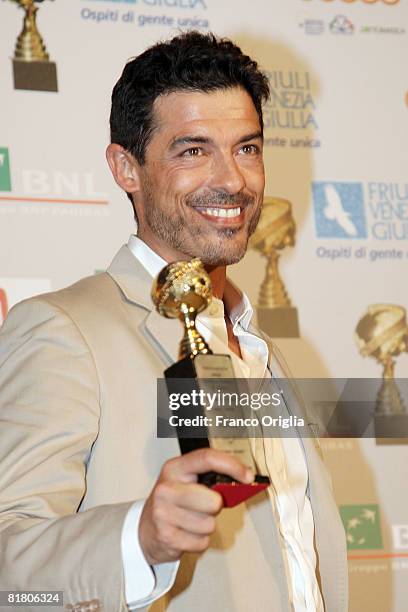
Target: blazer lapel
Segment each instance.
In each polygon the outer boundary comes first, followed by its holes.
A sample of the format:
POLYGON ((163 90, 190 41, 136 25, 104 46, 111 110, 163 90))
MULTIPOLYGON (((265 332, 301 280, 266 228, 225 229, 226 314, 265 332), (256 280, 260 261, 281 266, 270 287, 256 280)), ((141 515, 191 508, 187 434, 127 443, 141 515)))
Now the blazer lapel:
POLYGON ((144 325, 146 336, 150 338, 153 344, 161 356, 166 365, 170 365, 178 360, 179 346, 183 331, 180 323, 178 319, 167 319, 156 312, 152 310, 144 320, 144 325))
POLYGON ((151 297, 152 278, 141 264, 134 256, 127 245, 123 245, 114 258, 107 272, 120 288, 126 300, 146 310, 146 315, 141 325, 141 330, 163 362, 167 366, 178 360, 179 343, 182 337, 182 328, 180 322, 175 319, 167 319, 156 312, 151 297))
POLYGON ((107 270, 107 272, 121 289, 126 299, 131 302, 140 306, 149 312, 153 309, 153 304, 150 295, 151 288, 153 280, 146 270, 134 256, 126 244, 117 253, 107 270))

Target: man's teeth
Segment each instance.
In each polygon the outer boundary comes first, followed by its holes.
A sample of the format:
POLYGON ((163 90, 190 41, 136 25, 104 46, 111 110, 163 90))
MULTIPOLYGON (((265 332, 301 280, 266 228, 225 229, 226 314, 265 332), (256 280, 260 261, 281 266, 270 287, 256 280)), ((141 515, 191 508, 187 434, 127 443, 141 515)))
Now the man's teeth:
POLYGON ((219 208, 209 208, 201 209, 202 213, 209 216, 220 217, 231 218, 239 216, 241 212, 241 207, 231 209, 219 208))

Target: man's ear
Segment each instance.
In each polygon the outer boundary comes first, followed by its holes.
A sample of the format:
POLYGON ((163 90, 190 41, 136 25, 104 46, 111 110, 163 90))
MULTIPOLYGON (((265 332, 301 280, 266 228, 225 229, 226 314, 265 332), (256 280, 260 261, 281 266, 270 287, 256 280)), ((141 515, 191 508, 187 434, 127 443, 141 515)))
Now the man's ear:
POLYGON ((116 182, 122 189, 128 193, 134 193, 140 190, 140 178, 139 174, 140 170, 140 166, 133 156, 120 145, 115 143, 108 144, 106 151, 106 157, 113 176, 116 182))

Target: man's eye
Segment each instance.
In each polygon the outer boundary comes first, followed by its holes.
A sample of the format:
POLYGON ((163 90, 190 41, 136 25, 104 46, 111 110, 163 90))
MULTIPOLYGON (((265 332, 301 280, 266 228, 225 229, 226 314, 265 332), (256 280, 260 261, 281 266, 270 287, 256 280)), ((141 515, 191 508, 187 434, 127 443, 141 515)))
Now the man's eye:
POLYGON ((245 154, 255 154, 259 153, 259 148, 257 145, 253 144, 246 144, 241 147, 241 151, 245 154))
POLYGON ((202 155, 202 151, 201 147, 190 147, 182 153, 182 156, 187 157, 196 157, 202 155))

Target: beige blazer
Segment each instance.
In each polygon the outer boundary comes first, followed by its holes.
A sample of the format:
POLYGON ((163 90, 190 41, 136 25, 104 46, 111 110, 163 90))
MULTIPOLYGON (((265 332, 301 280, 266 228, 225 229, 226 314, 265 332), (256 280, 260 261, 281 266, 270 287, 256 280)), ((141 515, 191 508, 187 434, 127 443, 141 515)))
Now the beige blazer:
MULTIPOLYGON (((84 602, 94 601, 94 608, 107 612, 126 611, 120 544, 122 525, 131 502, 147 497, 164 461, 180 453, 176 439, 156 439, 156 380, 176 358, 181 329, 178 321, 161 318, 152 308, 150 296, 151 278, 126 247, 122 247, 107 272, 83 280, 63 290, 27 300, 12 308, 0 334, 0 590, 63 590, 65 610, 80 602, 78 609, 88 610, 84 602)), ((268 496, 261 494, 244 504, 221 512, 210 548, 202 555, 184 555, 173 589, 150 606, 151 611, 202 612, 290 612, 286 580, 277 530, 268 496)), ((319 578, 327 612, 346 612, 348 599, 345 537, 325 468, 311 438, 303 443, 310 479, 310 496, 314 519, 319 578)), ((271 351, 271 367, 280 375, 280 364, 271 351)), ((295 414, 300 409, 295 396, 288 399, 295 414)), ((39 610, 28 605, 24 610, 39 610)))

